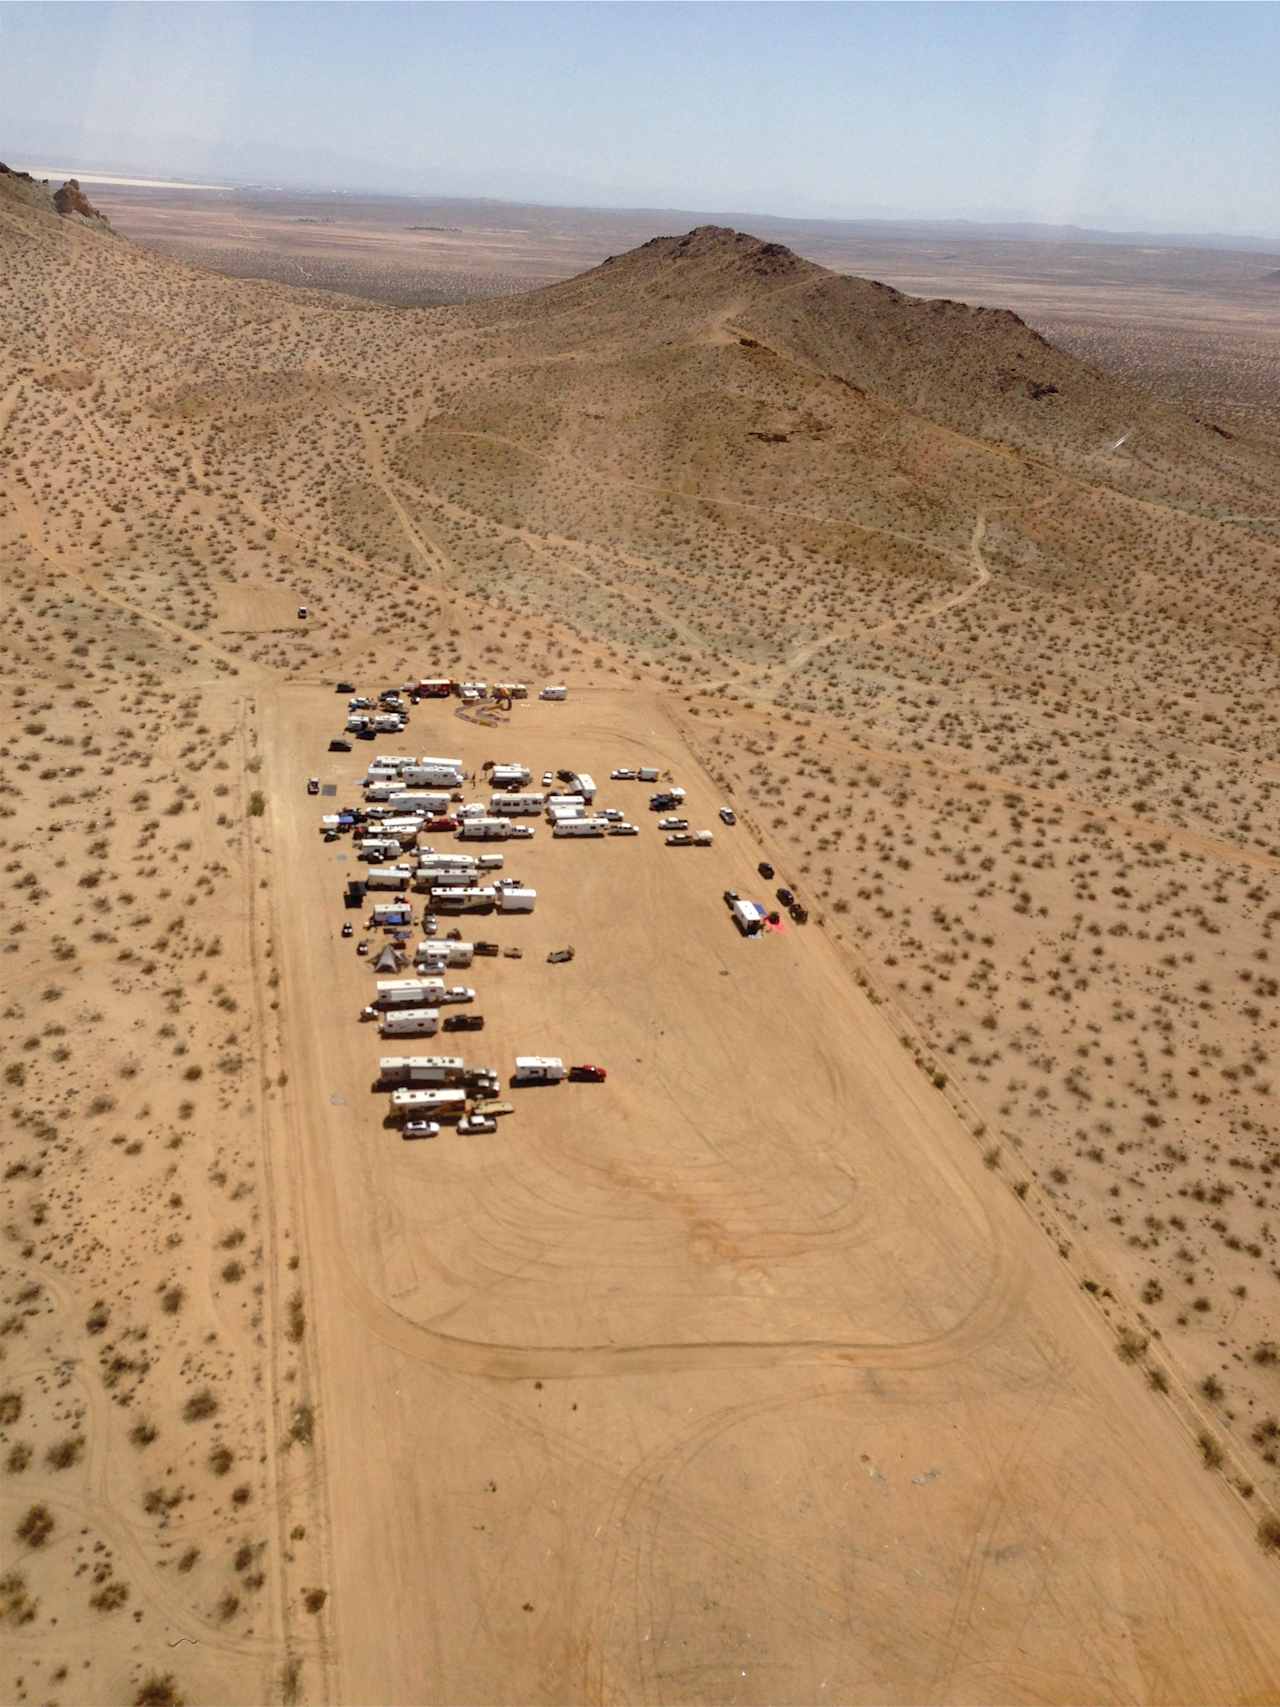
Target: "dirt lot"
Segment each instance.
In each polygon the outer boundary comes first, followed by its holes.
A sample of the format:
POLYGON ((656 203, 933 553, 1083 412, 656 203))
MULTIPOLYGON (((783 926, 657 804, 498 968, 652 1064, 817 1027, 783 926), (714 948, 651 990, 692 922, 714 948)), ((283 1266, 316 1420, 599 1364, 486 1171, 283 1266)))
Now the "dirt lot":
MULTIPOLYGON (((720 890, 760 891, 749 831, 719 829, 714 849, 665 849, 639 783, 606 784, 599 795, 643 824, 640 838, 504 845, 508 869, 540 891, 532 918, 477 922, 477 931, 524 947, 523 960, 478 961, 470 974, 488 1025, 457 1049, 507 1072, 516 1049, 607 1064, 608 1084, 523 1090, 496 1136, 407 1144, 385 1127, 370 1083, 383 1043, 355 1017, 373 978, 339 935, 345 845, 322 843, 302 779, 317 768, 347 796, 371 749, 322 758, 336 715, 332 693, 297 687, 264 707, 266 748, 282 786, 271 802, 272 858, 290 877, 271 886, 291 1073, 278 1161, 300 1177, 321 1350, 319 1402, 331 1490, 338 1700, 641 1700, 652 1701, 1264 1699, 1280 1669, 1268 1618, 1272 1573, 1210 1478, 1187 1482, 1188 1439, 1175 1409, 1117 1369, 1113 1332, 1004 1183, 982 1166, 981 1146, 861 991, 826 933, 811 926, 744 943, 730 924, 720 890), (574 963, 549 967, 545 951, 571 940, 574 963)), ((712 823, 718 798, 653 696, 601 690, 560 705, 520 705, 503 733, 472 728, 442 707, 420 707, 402 746, 546 766, 660 763, 688 788, 690 822, 712 823)))

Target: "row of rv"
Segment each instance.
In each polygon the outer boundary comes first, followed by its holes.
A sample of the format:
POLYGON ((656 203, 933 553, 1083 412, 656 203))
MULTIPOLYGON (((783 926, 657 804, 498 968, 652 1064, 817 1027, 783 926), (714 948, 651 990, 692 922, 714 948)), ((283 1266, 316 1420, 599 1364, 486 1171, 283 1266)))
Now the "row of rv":
POLYGON ((442 912, 498 912, 504 914, 532 913, 535 908, 537 891, 531 887, 516 884, 482 885, 469 880, 470 873, 448 875, 416 872, 407 866, 371 868, 363 880, 350 880, 346 893, 359 906, 365 892, 371 890, 388 890, 403 894, 412 883, 420 893, 430 893, 432 909, 442 912))
MULTIPOLYGON (((490 699, 527 699, 530 692, 526 683, 492 683, 444 678, 425 678, 419 680, 410 691, 415 699, 448 697, 455 694, 466 702, 490 699)), ((562 701, 567 698, 567 687, 561 683, 544 687, 538 695, 541 700, 562 701)))

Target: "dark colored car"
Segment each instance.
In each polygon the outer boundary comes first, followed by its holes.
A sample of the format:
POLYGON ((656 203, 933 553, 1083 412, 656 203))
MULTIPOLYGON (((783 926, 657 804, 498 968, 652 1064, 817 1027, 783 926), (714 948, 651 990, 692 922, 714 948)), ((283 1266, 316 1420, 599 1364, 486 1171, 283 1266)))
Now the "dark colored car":
POLYGON ((329 752, 349 752, 353 749, 351 742, 343 738, 333 738, 328 745, 329 752))
POLYGON ((785 907, 789 907, 795 902, 795 895, 789 888, 782 886, 777 889, 776 893, 778 901, 785 907))
POLYGON ((443 1021, 442 1029, 446 1031, 471 1031, 484 1029, 484 1016, 477 1014, 457 1014, 449 1016, 443 1021))
POLYGON ((758 866, 759 875, 766 880, 770 880, 774 877, 775 873, 774 867, 767 862, 761 862, 758 866))
POLYGON ((350 695, 355 693, 355 688, 353 683, 341 681, 337 683, 335 691, 340 694, 350 695))

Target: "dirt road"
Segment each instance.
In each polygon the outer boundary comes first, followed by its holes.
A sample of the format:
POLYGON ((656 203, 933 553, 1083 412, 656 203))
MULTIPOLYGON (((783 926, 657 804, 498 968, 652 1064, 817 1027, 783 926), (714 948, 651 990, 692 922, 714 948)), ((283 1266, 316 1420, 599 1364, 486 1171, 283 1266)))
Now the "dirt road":
MULTIPOLYGON (((719 891, 760 892, 746 830, 720 831, 711 851, 665 849, 638 783, 601 787, 643 827, 632 840, 506 844, 507 870, 538 887, 537 913, 476 928, 525 949, 523 960, 478 961, 471 974, 487 1026, 457 1047, 508 1072, 516 1049, 606 1063, 609 1083, 525 1091, 495 1137, 407 1145, 379 1123, 383 1101, 369 1091, 380 1041, 354 1018, 371 977, 338 934, 349 848, 321 843, 302 779, 318 768, 347 795, 365 752, 321 760, 333 719, 332 695, 298 687, 262 703, 271 774, 289 780, 272 804, 272 897, 291 1078, 277 1161, 300 1181, 319 1355, 319 1413, 333 1537, 334 1697, 347 1701, 1263 1700, 1280 1678, 1273 1569, 1168 1408, 1117 1360, 1109 1332, 963 1127, 813 926, 745 943, 732 930, 719 891), (547 949, 574 942, 573 964, 547 966, 547 949)), ((686 785, 694 827, 715 823, 716 800, 655 698, 602 691, 561 706, 521 705, 502 734, 420 708, 408 746, 545 766, 658 763, 686 785)))

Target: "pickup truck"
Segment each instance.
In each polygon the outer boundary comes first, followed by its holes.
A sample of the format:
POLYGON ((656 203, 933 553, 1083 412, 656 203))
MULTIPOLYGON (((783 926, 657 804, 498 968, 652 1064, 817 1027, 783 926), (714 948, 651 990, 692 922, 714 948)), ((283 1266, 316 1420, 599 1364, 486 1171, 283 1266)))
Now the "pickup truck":
POLYGON ((666 845, 672 847, 683 847, 693 845, 694 839, 692 835, 685 830, 667 835, 665 839, 666 845))

